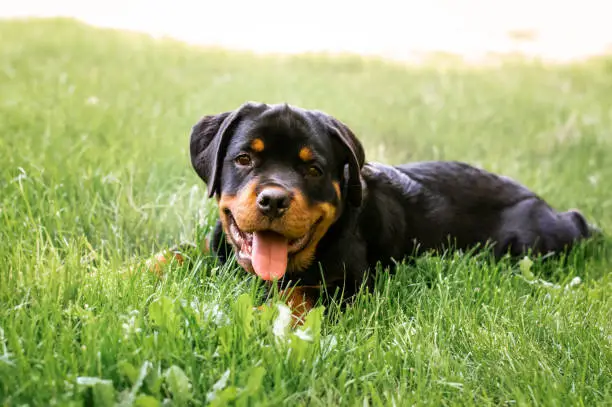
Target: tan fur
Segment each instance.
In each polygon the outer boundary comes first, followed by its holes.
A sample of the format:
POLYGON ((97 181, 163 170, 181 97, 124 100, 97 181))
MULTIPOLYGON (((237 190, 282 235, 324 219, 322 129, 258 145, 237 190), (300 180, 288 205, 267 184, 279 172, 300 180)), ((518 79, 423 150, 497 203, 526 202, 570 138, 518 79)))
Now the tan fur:
POLYGON ((289 258, 288 271, 302 271, 312 264, 314 258, 317 245, 326 232, 336 219, 336 208, 332 205, 328 203, 319 203, 310 209, 311 219, 315 219, 312 223, 319 221, 319 222, 307 246, 300 251, 289 258))
POLYGON ((256 152, 261 152, 264 150, 265 146, 264 141, 259 138, 254 138, 250 145, 252 150, 256 152))
POLYGON ((299 152, 299 157, 302 161, 307 162, 312 160, 313 158, 313 153, 311 149, 307 147, 302 147, 299 152))
POLYGON ((146 262, 147 270, 155 274, 160 278, 163 274, 163 269, 174 260, 180 265, 182 265, 184 261, 184 257, 180 253, 167 250, 156 254, 150 259, 146 262))
POLYGON ((257 181, 253 180, 235 196, 222 194, 219 200, 219 213, 223 228, 230 244, 232 243, 229 231, 229 217, 224 211, 228 208, 241 231, 250 233, 261 230, 271 230, 281 234, 290 239, 297 239, 309 233, 315 224, 317 225, 306 247, 300 251, 289 256, 288 271, 301 271, 307 268, 313 260, 317 244, 336 219, 336 208, 328 203, 321 203, 313 205, 308 205, 307 201, 300 191, 293 191, 293 199, 290 206, 281 218, 271 220, 260 213, 256 205, 257 196, 256 191, 257 181))
POLYGON ((303 324, 308 313, 315 307, 319 292, 320 287, 316 286, 300 286, 298 287, 292 287, 279 293, 288 306, 292 310, 293 326, 295 327, 303 324))
POLYGON ((337 196, 339 201, 341 200, 341 191, 339 183, 337 181, 333 181, 332 183, 337 196))

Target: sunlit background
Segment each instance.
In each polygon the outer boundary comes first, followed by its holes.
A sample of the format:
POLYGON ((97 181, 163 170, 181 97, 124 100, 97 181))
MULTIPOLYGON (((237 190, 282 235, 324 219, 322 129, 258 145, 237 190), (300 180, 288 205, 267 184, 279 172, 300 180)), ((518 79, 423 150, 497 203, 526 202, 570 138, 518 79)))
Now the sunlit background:
POLYGON ((459 54, 470 60, 479 60, 488 53, 520 52, 550 60, 567 60, 609 52, 612 47, 612 2, 604 0, 449 0, 407 1, 379 0, 371 3, 348 0, 321 0, 297 1, 277 0, 191 1, 183 0, 161 1, 133 0, 84 1, 74 0, 24 0, 4 3, 0 8, 0 17, 49 16, 73 17, 94 25, 138 30, 157 36, 169 36, 193 43, 265 52, 290 52, 321 51, 371 54, 397 59, 416 61, 425 53, 433 51, 459 54))

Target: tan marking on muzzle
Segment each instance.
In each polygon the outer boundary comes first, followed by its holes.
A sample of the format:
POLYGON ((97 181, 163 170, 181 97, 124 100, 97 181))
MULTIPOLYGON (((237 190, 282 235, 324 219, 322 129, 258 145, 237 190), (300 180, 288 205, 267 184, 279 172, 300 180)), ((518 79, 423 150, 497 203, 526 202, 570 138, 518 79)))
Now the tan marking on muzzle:
POLYGON ((262 214, 257 207, 257 180, 253 180, 244 187, 235 196, 222 193, 219 199, 219 211, 221 222, 229 243, 233 243, 229 237, 229 218, 225 211, 229 209, 240 230, 249 233, 262 230, 271 230, 281 234, 291 240, 300 238, 312 232, 309 243, 300 251, 289 256, 288 271, 301 271, 310 266, 314 258, 316 248, 318 243, 336 219, 336 207, 328 202, 309 205, 301 191, 293 189, 293 198, 289 207, 281 217, 274 219, 270 219, 262 214), (311 231, 315 224, 315 229, 311 231))

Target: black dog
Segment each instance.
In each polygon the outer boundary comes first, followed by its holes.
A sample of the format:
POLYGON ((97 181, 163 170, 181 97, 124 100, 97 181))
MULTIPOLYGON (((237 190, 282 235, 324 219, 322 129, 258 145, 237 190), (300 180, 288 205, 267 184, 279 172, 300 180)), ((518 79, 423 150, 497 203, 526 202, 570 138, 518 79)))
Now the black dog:
POLYGON ((192 129, 190 145, 191 159, 196 172, 208 186, 209 195, 217 198, 220 217, 209 246, 223 262, 234 252, 237 261, 245 270, 286 289, 288 282, 296 283, 306 309, 312 306, 320 294, 319 286, 342 287, 349 296, 362 284, 367 271, 374 271, 377 263, 387 266, 393 262, 426 250, 467 249, 490 244, 496 258, 506 254, 519 255, 527 250, 539 253, 559 252, 571 247, 576 241, 591 236, 590 227, 578 211, 557 212, 530 190, 506 177, 495 175, 460 162, 426 162, 397 166, 365 163, 364 149, 349 128, 329 115, 292 106, 246 103, 234 111, 204 117, 192 129))

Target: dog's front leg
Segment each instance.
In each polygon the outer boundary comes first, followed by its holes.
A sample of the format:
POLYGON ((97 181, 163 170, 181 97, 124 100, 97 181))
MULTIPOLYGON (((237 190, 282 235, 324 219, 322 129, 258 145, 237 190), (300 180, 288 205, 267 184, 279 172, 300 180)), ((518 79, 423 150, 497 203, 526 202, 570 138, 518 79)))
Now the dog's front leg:
POLYGON ((279 295, 291 310, 293 321, 293 327, 298 326, 303 324, 308 313, 316 306, 321 294, 321 286, 295 286, 286 289, 279 292, 279 295))

